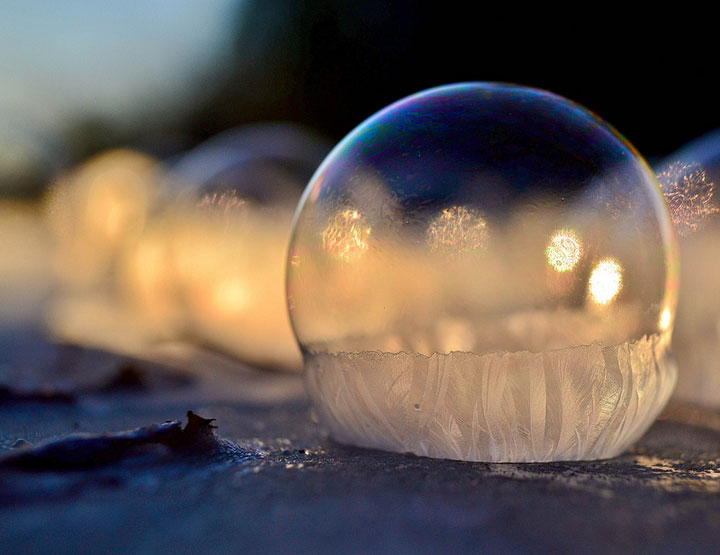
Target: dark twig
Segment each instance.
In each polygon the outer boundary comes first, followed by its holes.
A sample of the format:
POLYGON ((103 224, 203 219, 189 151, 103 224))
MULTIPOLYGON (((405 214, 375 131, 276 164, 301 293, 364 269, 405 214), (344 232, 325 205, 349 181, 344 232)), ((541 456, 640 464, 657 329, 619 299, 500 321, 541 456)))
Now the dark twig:
POLYGON ((183 428, 179 420, 169 421, 122 432, 99 434, 74 434, 61 439, 44 442, 34 446, 21 447, 0 459, 0 468, 9 467, 30 470, 67 470, 84 469, 108 465, 119 461, 150 445, 163 446, 178 454, 209 455, 232 451, 230 447, 238 448, 229 442, 217 438, 214 431, 213 419, 205 419, 188 410, 188 424, 183 428))

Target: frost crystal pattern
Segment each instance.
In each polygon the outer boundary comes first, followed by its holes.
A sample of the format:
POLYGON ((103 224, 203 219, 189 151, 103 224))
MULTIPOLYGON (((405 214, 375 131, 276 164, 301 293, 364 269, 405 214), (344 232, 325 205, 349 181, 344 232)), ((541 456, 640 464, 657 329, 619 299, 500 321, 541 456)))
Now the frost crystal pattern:
POLYGON ((612 347, 593 344, 540 353, 523 352, 484 354, 457 352, 428 356, 406 353, 367 352, 308 355, 306 362, 306 381, 320 418, 336 440, 345 443, 438 458, 495 462, 520 462, 609 458, 623 452, 647 430, 671 395, 678 373, 668 353, 669 336, 656 334, 612 347))

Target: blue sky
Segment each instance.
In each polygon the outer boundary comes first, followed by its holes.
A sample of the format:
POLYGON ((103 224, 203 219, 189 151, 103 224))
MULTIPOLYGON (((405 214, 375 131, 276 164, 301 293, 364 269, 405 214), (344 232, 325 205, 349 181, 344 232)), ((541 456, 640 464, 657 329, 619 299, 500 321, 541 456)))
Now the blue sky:
POLYGON ((140 104, 147 109, 172 111, 183 102, 194 77, 206 71, 211 61, 219 58, 229 48, 232 27, 237 24, 239 0, 72 0, 52 1, 22 0, 12 1, 0 0, 0 112, 39 121, 58 122, 78 113, 99 113, 110 118, 132 118, 140 104))

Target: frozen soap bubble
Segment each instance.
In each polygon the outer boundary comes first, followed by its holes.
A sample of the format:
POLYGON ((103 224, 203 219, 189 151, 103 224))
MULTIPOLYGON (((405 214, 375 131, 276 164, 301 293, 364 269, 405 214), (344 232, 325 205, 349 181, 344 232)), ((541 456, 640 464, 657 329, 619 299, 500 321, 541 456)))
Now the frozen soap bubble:
POLYGON ((126 262, 127 289, 134 303, 147 318, 156 322, 169 336, 180 333, 255 365, 292 370, 301 369, 301 357, 292 333, 285 303, 285 259, 293 212, 306 184, 331 147, 323 138, 304 128, 289 124, 255 124, 228 131, 204 143, 179 160, 172 168, 168 188, 175 192, 126 262))
POLYGON ((55 264, 57 277, 64 288, 85 292, 99 288, 105 288, 112 283, 120 253, 137 239, 143 230, 152 205, 159 193, 158 184, 163 172, 158 161, 142 153, 125 149, 118 149, 104 152, 86 161, 71 172, 58 178, 49 189, 46 200, 47 213, 55 244, 55 264))
POLYGON ((720 270, 720 200, 716 189, 720 179, 720 131, 716 131, 694 141, 670 157, 660 165, 658 177, 666 196, 679 238, 679 251, 683 269, 673 347, 680 368, 676 396, 682 399, 720 408, 720 288, 717 277, 720 270))
POLYGON ((331 152, 310 181, 296 214, 288 261, 288 302, 292 323, 304 355, 307 385, 321 421, 339 442, 435 457, 482 461, 537 461, 609 458, 626 449, 649 427, 672 393, 677 374, 668 347, 675 311, 676 265, 673 226, 653 174, 635 150, 607 124, 576 104, 547 92, 510 85, 475 83, 434 88, 399 101, 362 123, 331 152))
POLYGON ((60 176, 52 183, 45 197, 45 209, 52 240, 53 290, 46 307, 44 319, 49 331, 57 340, 117 350, 119 346, 126 346, 142 327, 142 322, 128 322, 124 300, 118 290, 123 254, 134 248, 144 231, 155 204, 162 195, 163 165, 153 157, 129 149, 113 149, 94 156, 71 171, 60 176))

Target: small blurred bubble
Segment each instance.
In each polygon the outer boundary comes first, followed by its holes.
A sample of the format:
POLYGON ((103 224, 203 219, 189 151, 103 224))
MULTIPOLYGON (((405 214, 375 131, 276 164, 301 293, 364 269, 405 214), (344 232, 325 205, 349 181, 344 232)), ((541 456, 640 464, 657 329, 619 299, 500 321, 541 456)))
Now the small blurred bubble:
MULTIPOLYGON (((675 395, 679 398, 713 407, 720 407, 720 373, 717 362, 720 357, 720 291, 716 277, 720 271, 720 197, 717 193, 717 186, 720 179, 720 129, 691 142, 658 164, 658 178, 672 214, 678 237, 681 271, 678 308, 673 339, 673 351, 680 369, 675 395)), ((661 326, 666 322, 663 312, 661 326)))
POLYGON ((129 150, 111 150, 90 159, 68 174, 57 179, 49 189, 46 201, 48 219, 55 241, 56 250, 55 267, 58 278, 65 287, 82 289, 94 287, 109 279, 121 252, 136 241, 142 232, 152 205, 158 195, 160 178, 162 171, 157 161, 146 155, 129 150))
POLYGON ((128 251, 123 263, 123 287, 139 313, 156 323, 161 334, 172 335, 181 332, 251 363, 271 367, 300 369, 300 355, 289 323, 285 301, 285 263, 292 215, 303 189, 331 145, 311 131, 290 124, 264 124, 248 126, 226 132, 204 143, 179 160, 171 169, 165 185, 174 194, 161 205, 134 249, 128 251))
POLYGON ((143 319, 135 319, 121 295, 121 262, 126 252, 134 249, 146 225, 150 213, 161 194, 164 168, 157 160, 143 153, 125 149, 117 149, 101 153, 55 179, 44 197, 45 219, 51 235, 53 290, 46 308, 45 325, 57 340, 137 354, 149 340, 149 327, 143 319))

